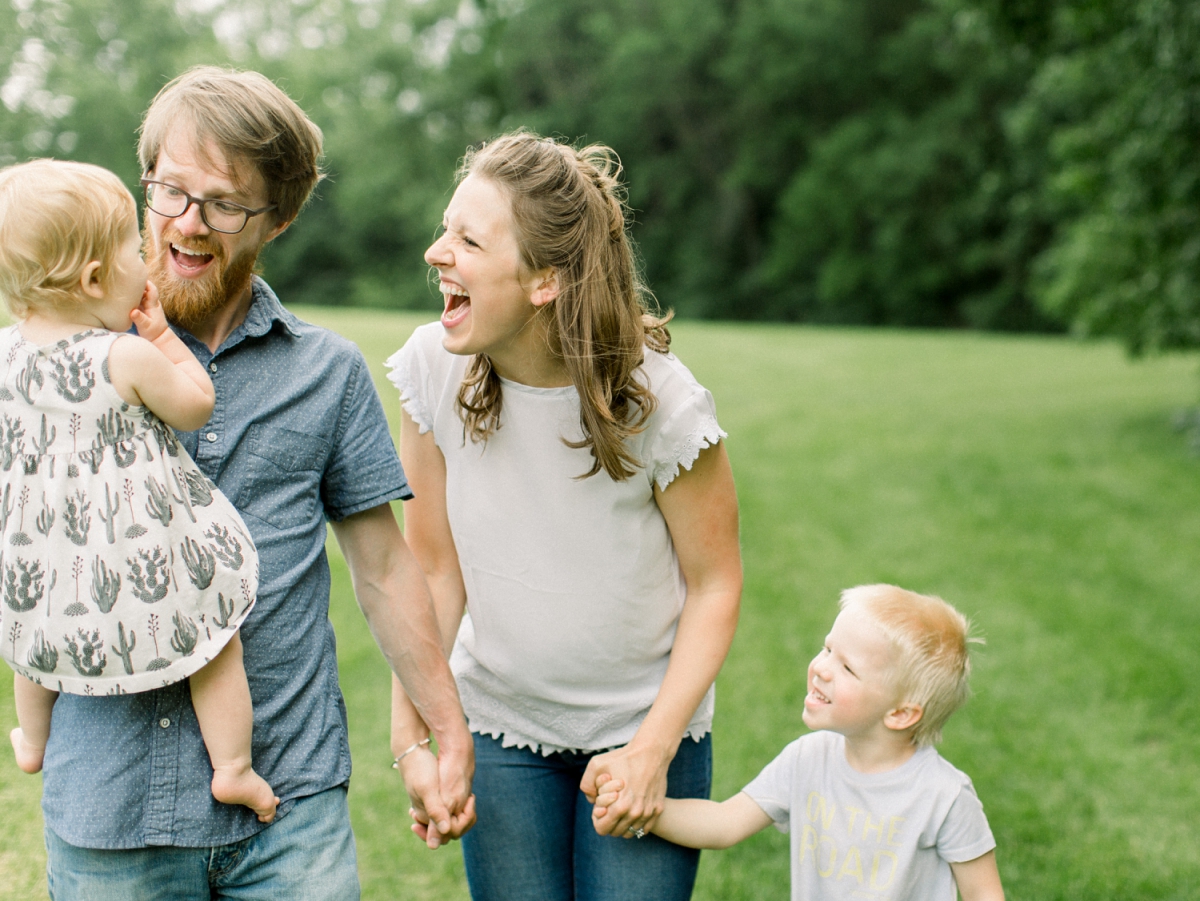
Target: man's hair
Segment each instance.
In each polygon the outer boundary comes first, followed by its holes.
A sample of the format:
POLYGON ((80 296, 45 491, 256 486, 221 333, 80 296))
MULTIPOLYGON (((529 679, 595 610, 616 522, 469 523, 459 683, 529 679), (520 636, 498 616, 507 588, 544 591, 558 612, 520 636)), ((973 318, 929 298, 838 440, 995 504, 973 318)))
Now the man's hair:
POLYGON ((203 66, 188 70, 165 85, 152 102, 141 125, 138 153, 143 174, 152 174, 168 134, 181 124, 189 130, 195 151, 205 163, 209 142, 220 150, 231 164, 242 162, 252 165, 263 177, 278 222, 290 222, 300 212, 321 177, 322 131, 283 91, 261 73, 203 66))
POLYGON ((137 207, 132 195, 115 173, 91 164, 44 159, 19 164, 0 170, 0 293, 11 315, 22 320, 33 309, 57 309, 79 301, 81 276, 88 263, 98 260, 100 281, 107 289, 116 273, 116 256, 122 242, 137 234, 137 207))
POLYGON ((856 586, 843 592, 840 601, 841 609, 861 610, 877 625, 898 652, 893 669, 896 687, 903 693, 905 701, 921 705, 924 713, 913 729, 912 740, 918 747, 940 742, 942 727, 948 718, 968 698, 970 667, 968 644, 982 640, 970 637, 970 622, 942 598, 924 595, 886 584, 856 586))

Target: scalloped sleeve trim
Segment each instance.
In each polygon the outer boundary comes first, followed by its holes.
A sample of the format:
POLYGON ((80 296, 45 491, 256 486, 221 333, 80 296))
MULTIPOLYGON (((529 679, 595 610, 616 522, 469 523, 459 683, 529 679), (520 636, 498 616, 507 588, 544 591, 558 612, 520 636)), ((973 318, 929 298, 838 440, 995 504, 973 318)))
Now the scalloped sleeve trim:
POLYGON ((710 392, 705 389, 701 389, 683 403, 672 415, 655 441, 652 453, 651 477, 661 492, 678 476, 681 467, 689 471, 702 450, 714 446, 728 434, 719 426, 715 411, 715 403, 710 392))
POLYGON ((419 346, 419 329, 405 344, 384 362, 389 369, 388 379, 398 389, 402 407, 416 424, 421 435, 433 428, 433 417, 429 407, 429 399, 431 395, 431 373, 423 348, 419 346))

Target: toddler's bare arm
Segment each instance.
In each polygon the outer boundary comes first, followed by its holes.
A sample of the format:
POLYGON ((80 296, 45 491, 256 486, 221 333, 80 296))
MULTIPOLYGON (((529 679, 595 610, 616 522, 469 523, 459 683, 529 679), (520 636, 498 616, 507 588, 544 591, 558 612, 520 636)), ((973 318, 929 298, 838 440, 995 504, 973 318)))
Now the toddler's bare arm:
POLYGON ((141 306, 132 312, 132 320, 144 342, 127 339, 117 340, 110 355, 110 376, 117 391, 128 402, 144 405, 172 427, 186 431, 198 428, 208 420, 214 405, 215 395, 212 383, 206 371, 186 345, 168 328, 154 286, 148 282, 141 306))

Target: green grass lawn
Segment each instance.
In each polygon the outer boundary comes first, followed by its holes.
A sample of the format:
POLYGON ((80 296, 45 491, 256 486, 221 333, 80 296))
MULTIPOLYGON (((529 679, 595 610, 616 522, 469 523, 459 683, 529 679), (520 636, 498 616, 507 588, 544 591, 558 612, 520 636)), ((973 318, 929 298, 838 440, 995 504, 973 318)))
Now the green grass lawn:
MULTIPOLYGON (((800 731, 805 668, 835 615, 837 593, 850 585, 883 580, 942 595, 972 617, 987 643, 976 655, 973 699, 949 722, 941 753, 972 776, 998 840, 999 865, 1010 899, 1192 899, 1200 896, 1200 847, 1194 827, 1200 790, 1200 605, 1196 604, 1200 518, 1200 464, 1170 425, 1170 414, 1195 400, 1195 362, 1178 357, 1130 363, 1115 346, 1049 338, 681 323, 674 328, 676 350, 716 397, 739 487, 746 580, 742 623, 718 685, 715 796, 732 795, 800 731)), ((466 899, 458 849, 428 853, 408 832, 404 794, 391 768, 387 739, 387 674, 354 603, 344 565, 336 558, 333 606, 355 763, 351 797, 366 899, 466 899)), ((37 778, 20 775, 7 753, 0 756, 0 899, 44 898, 37 778)), ((696 899, 787 899, 787 838, 770 829, 730 851, 704 853, 696 899)), ((392 420, 398 408, 381 364, 419 319, 365 311, 305 309, 301 314, 357 340, 372 363, 392 420)), ((6 731, 14 722, 7 680, 0 692, 0 719, 6 731)))

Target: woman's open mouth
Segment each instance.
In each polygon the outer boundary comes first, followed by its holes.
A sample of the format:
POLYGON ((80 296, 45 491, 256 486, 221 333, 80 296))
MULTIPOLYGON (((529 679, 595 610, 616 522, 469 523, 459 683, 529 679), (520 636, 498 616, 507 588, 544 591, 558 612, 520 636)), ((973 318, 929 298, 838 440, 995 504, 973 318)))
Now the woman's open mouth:
POLYGON ((459 324, 470 314, 470 296, 466 289, 452 283, 442 281, 439 286, 444 298, 445 307, 441 320, 444 327, 451 328, 459 324))

